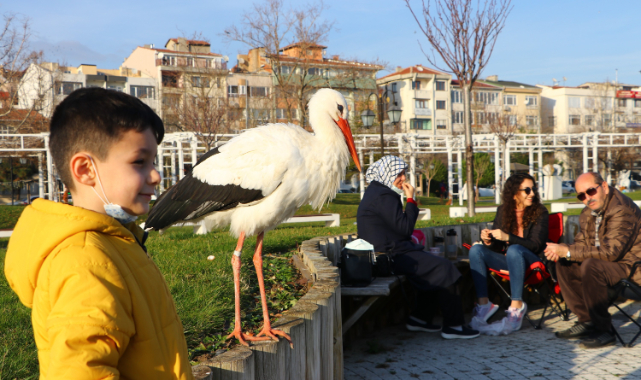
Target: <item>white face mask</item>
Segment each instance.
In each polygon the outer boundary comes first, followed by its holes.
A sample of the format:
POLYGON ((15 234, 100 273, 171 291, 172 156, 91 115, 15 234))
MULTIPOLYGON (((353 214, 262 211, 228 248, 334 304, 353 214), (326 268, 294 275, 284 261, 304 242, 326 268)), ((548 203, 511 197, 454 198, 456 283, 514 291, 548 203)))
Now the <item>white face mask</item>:
POLYGON ((404 191, 393 185, 391 188, 391 189, 399 195, 402 196, 404 195, 404 191))
POLYGON ((135 221, 139 216, 135 216, 128 213, 119 205, 111 203, 108 199, 105 192, 100 179, 97 168, 91 156, 89 156, 93 166, 96 171, 96 175, 102 192, 104 196, 104 200, 94 188, 93 186, 92 189, 104 204, 103 206, 106 213, 108 215, 119 221, 122 225, 135 221))

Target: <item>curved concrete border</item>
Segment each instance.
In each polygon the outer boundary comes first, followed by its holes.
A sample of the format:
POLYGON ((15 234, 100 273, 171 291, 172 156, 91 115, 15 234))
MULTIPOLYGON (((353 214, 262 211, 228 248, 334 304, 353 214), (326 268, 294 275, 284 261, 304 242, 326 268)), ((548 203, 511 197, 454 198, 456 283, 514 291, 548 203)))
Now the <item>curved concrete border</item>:
POLYGON ((294 347, 290 347, 287 341, 282 339, 278 342, 259 342, 249 347, 237 347, 193 368, 195 379, 236 380, 298 380, 302 379, 317 380, 343 380, 343 353, 340 280, 336 261, 344 244, 353 239, 356 235, 343 235, 334 237, 318 237, 301 243, 298 254, 301 260, 311 275, 312 287, 292 308, 283 313, 273 326, 282 330, 291 336, 294 347))

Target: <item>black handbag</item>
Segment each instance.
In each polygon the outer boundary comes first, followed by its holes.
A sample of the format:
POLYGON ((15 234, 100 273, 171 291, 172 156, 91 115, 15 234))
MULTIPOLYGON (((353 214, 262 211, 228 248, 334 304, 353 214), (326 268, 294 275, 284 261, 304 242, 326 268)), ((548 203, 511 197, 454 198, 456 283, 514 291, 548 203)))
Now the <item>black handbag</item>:
POLYGON ((359 250, 355 250, 344 248, 341 252, 341 283, 343 286, 364 287, 369 285, 372 281, 372 251, 359 250))
POLYGON ((393 268, 393 260, 391 255, 384 253, 376 253, 376 261, 374 267, 374 272, 376 277, 388 277, 394 275, 393 268))

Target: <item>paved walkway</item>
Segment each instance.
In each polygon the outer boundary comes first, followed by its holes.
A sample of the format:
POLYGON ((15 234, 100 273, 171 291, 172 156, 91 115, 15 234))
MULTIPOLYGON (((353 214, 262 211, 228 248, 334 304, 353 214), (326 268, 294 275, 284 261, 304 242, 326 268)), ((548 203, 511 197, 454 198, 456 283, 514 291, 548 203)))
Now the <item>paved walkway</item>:
MULTIPOLYGON (((356 340, 345 352, 345 380, 412 379, 480 379, 587 379, 591 380, 612 379, 641 379, 641 338, 634 342, 638 345, 626 349, 617 341, 616 345, 599 349, 585 350, 579 347, 578 341, 569 341, 556 338, 552 333, 572 326, 577 317, 572 314, 569 322, 564 322, 555 315, 545 321, 543 330, 534 330, 526 320, 521 330, 506 336, 483 336, 469 340, 443 340, 438 333, 410 333, 402 326, 391 327, 372 333, 369 337, 356 340)), ((613 322, 626 342, 639 330, 613 307, 610 311, 614 315, 613 322)), ((628 312, 640 314, 641 304, 628 302, 621 305, 628 312)), ((540 311, 533 311, 533 316, 540 316, 540 311)))

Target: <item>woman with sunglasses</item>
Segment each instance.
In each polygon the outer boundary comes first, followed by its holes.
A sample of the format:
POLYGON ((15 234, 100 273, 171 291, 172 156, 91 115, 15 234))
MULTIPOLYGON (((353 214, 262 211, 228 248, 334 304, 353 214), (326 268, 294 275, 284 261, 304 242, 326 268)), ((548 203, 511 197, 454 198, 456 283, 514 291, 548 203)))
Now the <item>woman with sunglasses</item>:
POLYGON ((513 330, 519 330, 523 319, 527 311, 527 307, 522 298, 525 273, 527 268, 535 262, 542 261, 539 257, 546 247, 548 232, 548 221, 549 215, 547 209, 541 204, 534 178, 528 174, 515 174, 507 179, 503 189, 502 196, 503 204, 498 207, 492 229, 485 229, 481 231, 482 244, 475 244, 470 250, 469 254, 471 271, 475 286, 478 299, 478 303, 473 314, 486 322, 498 310, 498 306, 489 302, 487 290, 487 278, 488 268, 509 271, 511 292, 511 304, 507 311, 508 322, 513 330))

